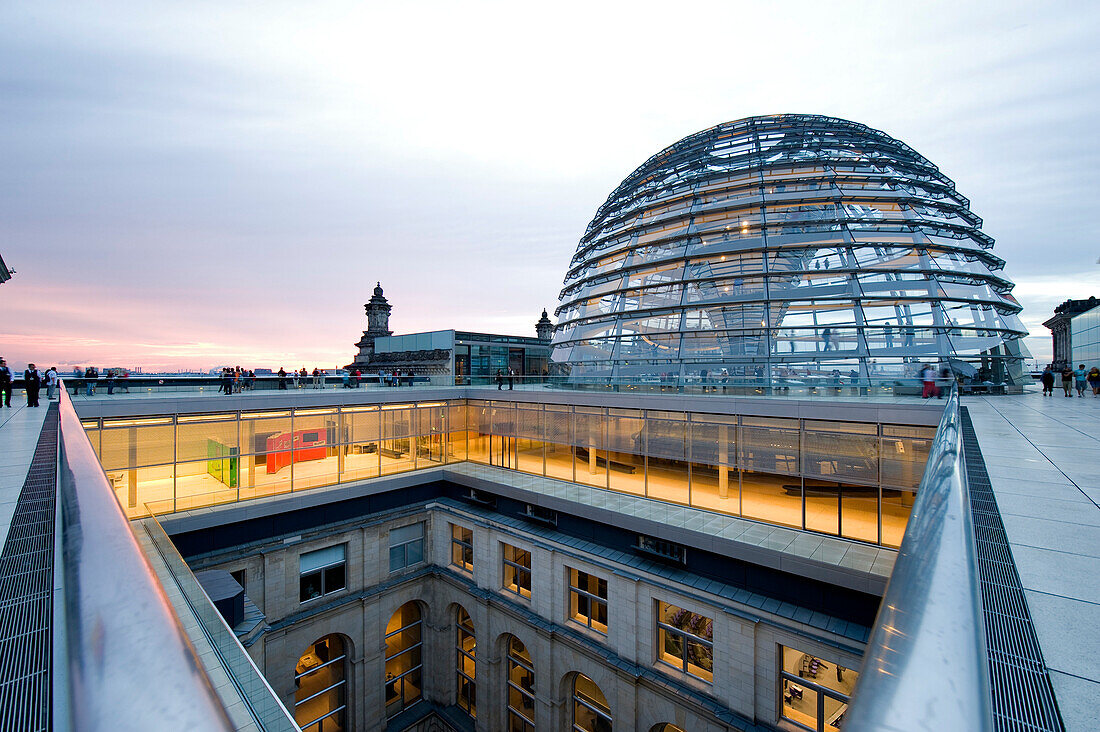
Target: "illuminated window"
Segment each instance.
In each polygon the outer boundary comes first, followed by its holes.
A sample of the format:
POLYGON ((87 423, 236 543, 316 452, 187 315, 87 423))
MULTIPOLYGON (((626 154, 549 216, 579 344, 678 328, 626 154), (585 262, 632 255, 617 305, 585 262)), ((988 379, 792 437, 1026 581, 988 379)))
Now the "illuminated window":
POLYGON ((590 574, 569 568, 569 618, 603 634, 607 634, 607 581, 590 574))
POLYGON ((502 543, 503 588, 524 598, 531 598, 531 552, 502 543))
POLYGON ((817 732, 838 732, 842 727, 844 716, 847 712, 850 695, 860 674, 830 661, 825 661, 813 655, 791 648, 780 646, 781 664, 780 676, 783 698, 781 714, 783 718, 803 728, 817 732))
POLYGON ((304 732, 343 732, 346 728, 346 654, 342 640, 338 636, 330 635, 314 643, 299 660, 295 669, 295 697, 294 714, 296 722, 304 732))
POLYGON ((300 602, 305 602, 345 589, 346 585, 345 545, 343 544, 301 554, 299 558, 300 580, 300 602))
POLYGON ((408 602, 399 608, 391 617, 386 629, 385 642, 385 701, 387 718, 393 717, 421 699, 422 680, 421 614, 416 602, 408 602))
POLYGON ((713 621, 709 618, 663 602, 658 602, 658 660, 671 665, 684 672, 708 682, 713 681, 713 621))
POLYGON ((523 643, 513 636, 509 636, 507 664, 507 712, 508 720, 507 732, 534 732, 535 728, 534 693, 535 674, 532 660, 523 643))
POLYGON ((475 667, 476 637, 472 621, 468 613, 461 607, 457 611, 456 634, 457 660, 457 704, 472 717, 476 717, 476 700, 475 667))
POLYGON ((452 523, 452 545, 451 564, 462 569, 473 572, 473 537, 472 530, 452 523))
POLYGON ((585 675, 578 673, 574 679, 573 690, 573 724, 572 728, 574 732, 611 732, 612 728, 611 710, 604 695, 597 685, 585 675))
POLYGON ((424 562, 424 525, 422 521, 421 523, 395 528, 390 531, 390 547, 389 551, 390 573, 424 562))

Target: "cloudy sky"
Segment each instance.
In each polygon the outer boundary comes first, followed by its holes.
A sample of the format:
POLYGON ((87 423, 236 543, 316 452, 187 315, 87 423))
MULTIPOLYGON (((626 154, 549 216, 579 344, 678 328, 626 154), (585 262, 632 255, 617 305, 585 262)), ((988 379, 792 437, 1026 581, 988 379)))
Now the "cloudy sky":
POLYGON ((1049 358, 1049 335, 1041 325, 1058 301, 1100 293, 1097 228, 1100 112, 1100 3, 1025 3, 609 3, 285 3, 263 2, 116 3, 6 2, 0 5, 0 255, 18 274, 0 287, 0 351, 12 362, 202 368, 225 363, 272 367, 346 364, 365 325, 362 306, 379 280, 394 307, 391 327, 397 332, 450 328, 531 334, 542 306, 553 310, 567 264, 589 219, 615 185, 652 153, 701 128, 746 116, 787 112, 819 113, 860 121, 902 139, 937 164, 971 200, 1017 288, 1035 357, 1049 358))

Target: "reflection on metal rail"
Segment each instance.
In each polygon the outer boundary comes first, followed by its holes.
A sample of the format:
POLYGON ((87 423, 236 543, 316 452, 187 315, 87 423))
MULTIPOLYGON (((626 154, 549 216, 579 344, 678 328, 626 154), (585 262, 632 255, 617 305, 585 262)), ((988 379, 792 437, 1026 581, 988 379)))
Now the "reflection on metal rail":
POLYGON ((965 730, 976 732, 992 729, 991 700, 981 596, 962 444, 957 390, 953 389, 938 429, 889 584, 876 620, 844 729, 855 730, 965 730))
POLYGON ((62 515, 61 566, 63 603, 54 625, 56 645, 65 649, 59 663, 65 671, 54 675, 54 698, 58 708, 66 711, 56 719, 60 729, 129 729, 228 730, 232 728, 165 595, 133 535, 67 395, 61 390, 58 486, 62 515))

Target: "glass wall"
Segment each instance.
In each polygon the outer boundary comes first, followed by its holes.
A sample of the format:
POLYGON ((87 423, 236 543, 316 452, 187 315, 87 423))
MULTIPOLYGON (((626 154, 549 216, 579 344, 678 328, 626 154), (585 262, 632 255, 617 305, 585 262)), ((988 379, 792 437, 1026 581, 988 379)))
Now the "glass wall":
POLYGON ((166 513, 361 480, 466 460, 466 404, 461 401, 350 407, 184 415, 134 419, 107 418, 82 422, 125 511, 131 517, 166 513))
POLYGON ((899 546, 935 431, 932 427, 511 402, 498 400, 453 401, 128 419, 84 420, 84 425, 125 510, 131 517, 176 511, 469 461, 769 523, 894 547, 899 546))

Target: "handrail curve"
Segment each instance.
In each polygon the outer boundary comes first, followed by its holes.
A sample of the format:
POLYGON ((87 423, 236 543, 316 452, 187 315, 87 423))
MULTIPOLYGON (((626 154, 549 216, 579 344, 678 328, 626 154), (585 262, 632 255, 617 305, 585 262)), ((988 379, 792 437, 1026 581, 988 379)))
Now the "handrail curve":
POLYGON ((861 672, 845 722, 845 730, 948 732, 954 730, 981 732, 993 729, 991 697, 981 596, 965 465, 963 461, 958 389, 952 388, 934 440, 895 565, 872 630, 861 672))

